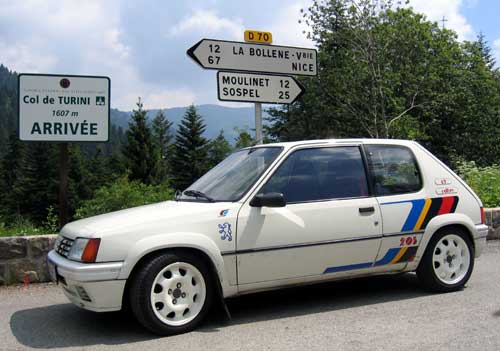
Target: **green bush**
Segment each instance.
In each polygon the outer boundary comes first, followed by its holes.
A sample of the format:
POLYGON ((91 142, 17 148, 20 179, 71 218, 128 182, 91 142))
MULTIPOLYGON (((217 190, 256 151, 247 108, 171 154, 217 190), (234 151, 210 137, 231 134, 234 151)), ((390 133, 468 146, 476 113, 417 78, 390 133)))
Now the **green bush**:
POLYGON ((57 233, 52 231, 48 228, 37 226, 30 221, 19 217, 16 221, 7 225, 0 219, 0 237, 15 236, 37 235, 50 234, 57 233))
POLYGON ((128 177, 124 176, 112 183, 98 189, 94 194, 92 199, 84 201, 80 207, 76 211, 75 218, 80 219, 122 209, 168 200, 173 198, 173 190, 167 184, 153 185, 147 185, 137 181, 129 181, 128 177))
POLYGON ((479 167, 473 162, 462 162, 457 162, 457 170, 459 174, 476 193, 482 200, 484 207, 500 207, 500 165, 494 165, 486 167, 479 167))

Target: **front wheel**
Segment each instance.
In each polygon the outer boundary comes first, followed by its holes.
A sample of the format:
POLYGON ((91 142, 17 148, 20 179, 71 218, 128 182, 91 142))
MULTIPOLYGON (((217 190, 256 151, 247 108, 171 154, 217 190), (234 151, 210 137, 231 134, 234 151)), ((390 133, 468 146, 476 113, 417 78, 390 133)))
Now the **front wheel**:
POLYGON ((164 335, 178 334, 193 330, 203 319, 209 310, 212 299, 212 280, 205 262, 198 257, 190 254, 170 252, 154 257, 145 263, 133 278, 130 288, 130 299, 132 310, 138 321, 147 328, 157 334, 164 335))
POLYGON ((417 270, 417 274, 421 282, 428 290, 440 292, 448 292, 462 289, 469 279, 471 275, 474 264, 474 248, 468 235, 463 229, 454 227, 442 229, 432 237, 417 270))

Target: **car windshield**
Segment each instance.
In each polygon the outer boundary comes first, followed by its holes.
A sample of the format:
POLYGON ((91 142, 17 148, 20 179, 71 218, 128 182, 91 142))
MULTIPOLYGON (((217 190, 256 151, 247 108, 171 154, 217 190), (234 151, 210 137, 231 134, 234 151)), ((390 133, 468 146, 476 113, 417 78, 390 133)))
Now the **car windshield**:
POLYGON ((256 148, 244 149, 233 153, 204 175, 194 183, 179 196, 177 200, 218 201, 237 201, 244 195, 282 151, 282 147, 254 147, 256 148))

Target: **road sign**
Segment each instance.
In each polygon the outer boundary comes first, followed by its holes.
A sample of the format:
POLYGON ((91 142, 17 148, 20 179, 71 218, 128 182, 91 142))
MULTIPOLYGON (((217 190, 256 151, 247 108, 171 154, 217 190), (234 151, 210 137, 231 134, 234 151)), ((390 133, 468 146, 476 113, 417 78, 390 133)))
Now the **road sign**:
POLYGON ((254 73, 247 73, 219 71, 217 74, 218 92, 218 99, 224 101, 255 102, 275 104, 288 104, 292 103, 304 93, 304 88, 297 80, 290 76, 258 74, 254 73))
POLYGON ((254 44, 242 42, 227 41, 207 39, 203 39, 187 51, 187 54, 201 66, 207 69, 211 69, 233 71, 246 71, 313 76, 317 74, 317 66, 316 59, 317 53, 315 49, 301 48, 261 44, 254 44))
POLYGON ((25 141, 43 141, 78 142, 82 141, 99 142, 109 141, 110 91, 110 79, 106 77, 62 75, 24 74, 18 74, 19 138, 25 141))
POLYGON ((252 30, 245 30, 244 35, 244 40, 247 42, 265 43, 270 44, 272 43, 272 33, 268 32, 252 30))

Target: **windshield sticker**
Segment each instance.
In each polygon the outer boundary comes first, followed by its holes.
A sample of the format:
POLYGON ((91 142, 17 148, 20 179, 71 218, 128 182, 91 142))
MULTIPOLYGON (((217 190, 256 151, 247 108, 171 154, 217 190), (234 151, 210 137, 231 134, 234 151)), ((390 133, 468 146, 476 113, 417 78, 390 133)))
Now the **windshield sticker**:
POLYGON ((232 241, 232 235, 231 224, 227 222, 226 222, 222 224, 218 224, 219 232, 221 236, 221 240, 225 240, 232 241))
POLYGON ((229 209, 226 209, 221 211, 220 210, 219 217, 224 217, 228 215, 229 211, 229 209))

